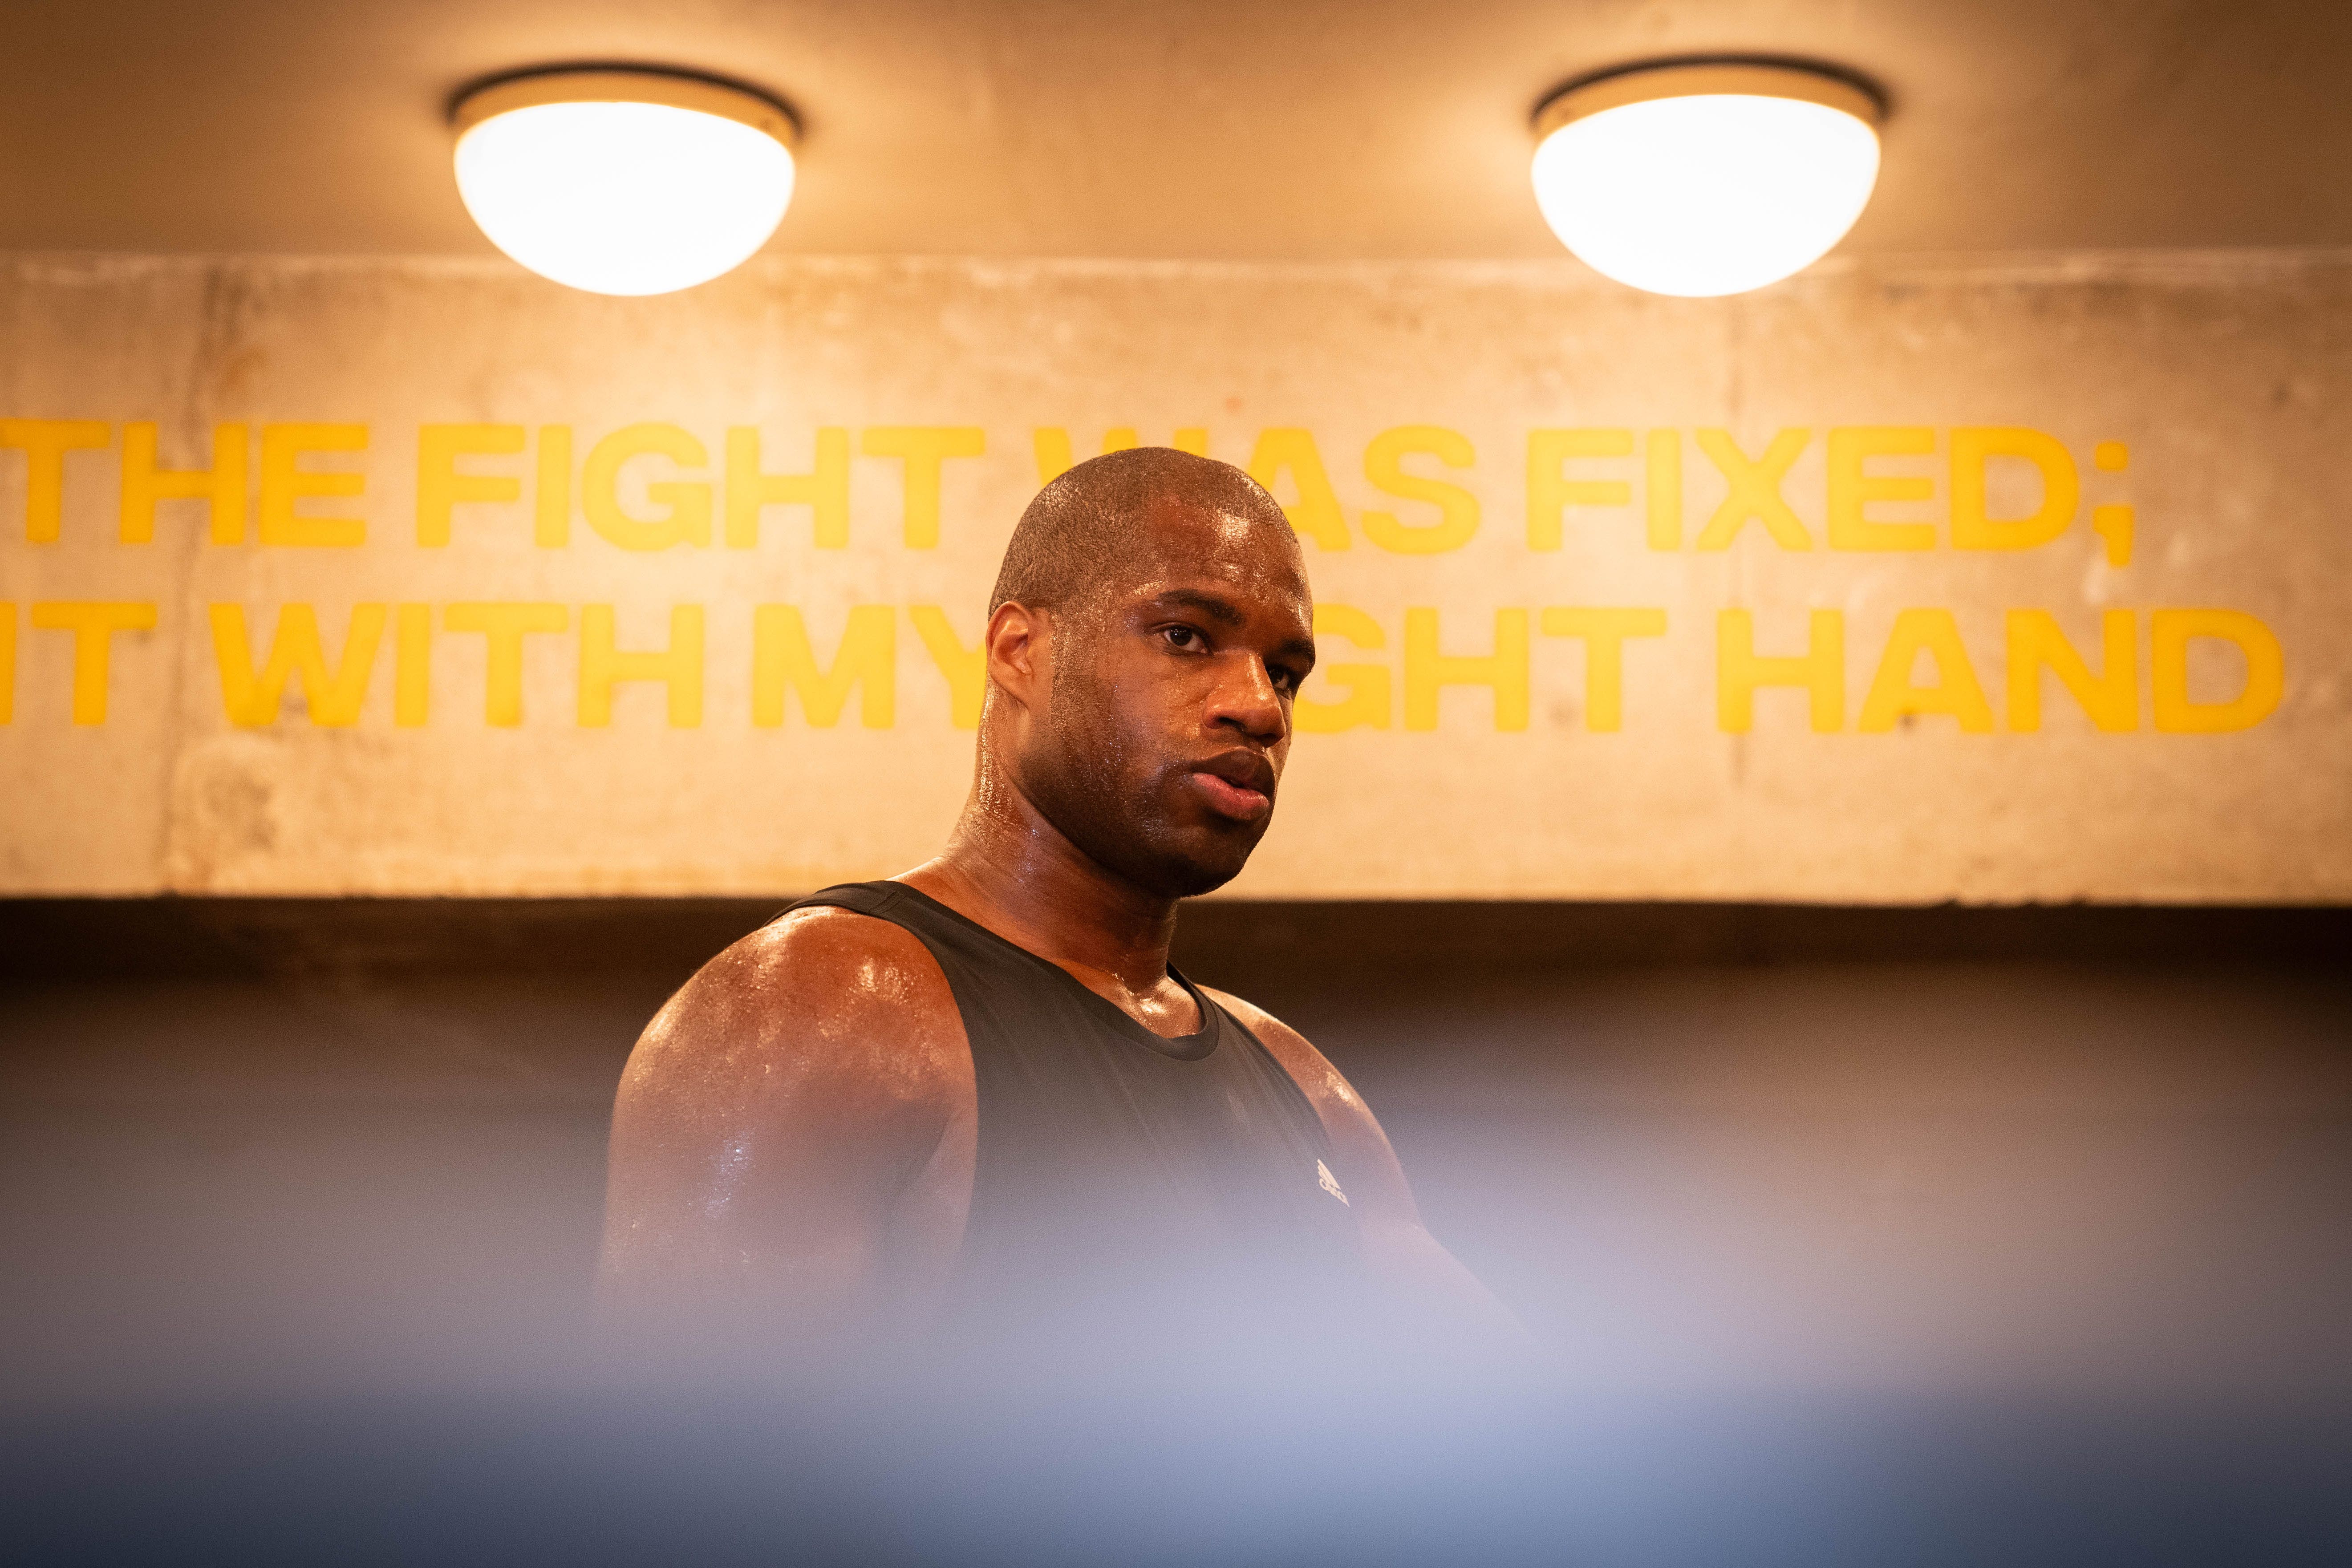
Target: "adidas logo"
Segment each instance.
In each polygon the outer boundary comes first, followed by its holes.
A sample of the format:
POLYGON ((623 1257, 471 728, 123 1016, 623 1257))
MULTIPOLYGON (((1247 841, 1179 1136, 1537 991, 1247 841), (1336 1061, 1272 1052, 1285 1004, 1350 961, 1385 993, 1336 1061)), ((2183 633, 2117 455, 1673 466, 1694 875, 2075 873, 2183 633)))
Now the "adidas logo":
POLYGON ((1339 1201, 1344 1205, 1349 1205, 1349 1201, 1339 1183, 1323 1161, 1318 1160, 1316 1167, 1320 1188, 1339 1201))

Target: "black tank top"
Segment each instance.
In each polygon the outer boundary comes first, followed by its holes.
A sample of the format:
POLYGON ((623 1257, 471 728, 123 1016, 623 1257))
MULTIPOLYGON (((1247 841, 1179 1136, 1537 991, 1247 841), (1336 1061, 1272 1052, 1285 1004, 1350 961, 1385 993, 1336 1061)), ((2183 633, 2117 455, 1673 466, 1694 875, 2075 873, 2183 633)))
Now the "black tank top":
POLYGON ((1171 968, 1199 1010, 1201 1027, 1182 1037, 1160 1037, 1060 968, 904 884, 882 880, 828 888, 791 907, 835 907, 887 921, 915 934, 939 963, 951 987, 970 1045, 977 1086, 978 1130, 973 1198, 958 1267, 956 1295, 961 1317, 1045 1328, 1087 1323, 1255 1331, 1347 1309, 1364 1283, 1357 1231, 1328 1139, 1307 1096, 1246 1026, 1171 968))

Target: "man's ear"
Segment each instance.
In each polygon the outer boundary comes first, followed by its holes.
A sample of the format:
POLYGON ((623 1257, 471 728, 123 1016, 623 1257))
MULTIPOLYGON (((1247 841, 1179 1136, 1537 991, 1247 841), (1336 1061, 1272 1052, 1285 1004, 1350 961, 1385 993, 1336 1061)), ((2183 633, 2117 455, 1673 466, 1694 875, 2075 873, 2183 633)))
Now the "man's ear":
POLYGON ((1024 708, 1032 708, 1050 679, 1051 613, 1008 601, 992 613, 983 638, 989 681, 1024 708))

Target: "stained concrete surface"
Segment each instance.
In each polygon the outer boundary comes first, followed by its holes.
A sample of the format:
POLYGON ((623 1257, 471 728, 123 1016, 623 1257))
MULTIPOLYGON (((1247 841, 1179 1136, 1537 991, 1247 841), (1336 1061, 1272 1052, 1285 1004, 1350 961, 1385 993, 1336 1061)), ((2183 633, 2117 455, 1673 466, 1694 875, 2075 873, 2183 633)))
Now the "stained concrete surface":
MULTIPOLYGON (((822 885, 920 861, 954 822, 971 781, 973 666, 913 634, 932 611, 971 648, 1013 524, 1036 491, 1040 435, 1093 452, 1113 425, 1156 442, 1197 428, 1213 457, 1252 466, 1306 531, 1316 602, 1362 612, 1301 690, 1301 738, 1284 773, 1284 818, 1232 890, 1238 897, 2342 904, 2352 885, 2352 628, 2340 611, 2352 549, 2328 476, 2352 440, 2352 258, 2329 251, 1883 259, 1727 300, 1664 300, 1547 263, 1162 264, 855 258, 767 261, 675 296, 620 300, 556 288, 502 265, 363 258, 0 258, 0 413, 81 420, 42 540, 26 458, 1 459, 0 599, 18 605, 13 720, 0 729, 0 891, 55 896, 735 896, 822 885), (121 473, 150 421, 167 467, 299 440, 308 420, 335 420, 350 549, 215 543, 179 500, 148 542, 126 541, 121 473), (831 466, 847 543, 778 505, 747 548, 691 521, 729 511, 728 431, 755 433, 764 471, 807 471, 829 428, 866 455, 913 427, 973 450, 935 468, 877 454, 831 466), (1963 429, 2040 431, 2063 531, 2030 549, 1967 544, 1963 429), (1749 613, 1757 649, 1776 659, 1843 625, 1843 695, 1767 689, 1748 730, 1724 710, 1723 613, 1749 613), (856 714, 757 703, 760 605, 797 608, 820 663, 858 684, 856 714), (2118 683, 2094 719, 2052 679, 2008 679, 2011 612, 2047 613, 2085 658, 2129 616, 2135 657, 2097 655, 2118 683), (437 544, 426 428, 454 418, 498 422, 534 450, 467 457, 468 473, 513 480, 513 500, 468 502, 437 544), (1792 442, 1779 491, 1799 530, 1707 540, 1731 484, 1701 433, 1721 429, 1745 452, 1792 442), (1473 532, 1400 538, 1431 515, 1373 482, 1388 443, 1435 429, 1473 532), (1548 611, 1614 606, 1664 616, 1623 652, 1622 729, 1601 728, 1581 640, 1543 632, 1548 611), (703 614, 700 675, 624 679, 603 718, 591 606, 610 606, 620 648, 666 647, 674 612, 703 614), (1923 488, 1872 515, 1920 531, 1846 549, 1829 525, 1862 495, 1831 434, 1884 426, 1909 454, 1873 458, 1873 478, 1923 488), (339 661, 341 697, 240 697, 254 657, 314 625, 339 661), (75 705, 82 638, 37 623, 91 602, 154 622, 110 637, 103 719, 75 705), (1543 462, 1599 489, 1570 507, 1527 480, 1552 430, 1608 430, 1628 457, 1543 462), (2241 645, 2200 635, 2159 694, 2157 615, 2197 606, 2244 614, 2241 645), (512 672, 455 605, 546 605, 512 672), (1678 443, 1681 479, 1652 495, 1634 433, 1678 443), (2112 563, 2094 513, 2132 508, 2130 562, 2112 563), (2251 675, 2273 637, 2282 663, 2275 709, 2251 675), (1684 547, 1649 542, 1673 491, 1684 547), (1950 632, 1927 660, 1902 650, 1929 626, 1950 632), (1424 679, 1444 688, 1432 716, 1405 700, 1424 679)), ((2035 463, 2003 457, 1984 471, 1990 516, 2024 518, 2041 505, 2035 463)))

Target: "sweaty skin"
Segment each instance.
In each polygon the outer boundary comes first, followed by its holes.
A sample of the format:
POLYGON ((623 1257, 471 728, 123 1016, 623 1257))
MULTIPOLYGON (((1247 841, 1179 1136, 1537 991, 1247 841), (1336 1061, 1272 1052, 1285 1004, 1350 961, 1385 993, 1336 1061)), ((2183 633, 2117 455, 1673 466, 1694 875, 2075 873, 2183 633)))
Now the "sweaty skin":
MULTIPOLYGON (((698 973, 653 1019, 629 1059, 615 1108, 601 1283, 607 1308, 625 1315, 687 1313, 713 1329, 759 1336, 857 1334, 920 1325, 939 1306, 961 1240, 974 1183, 977 1114, 972 1063, 958 1009, 940 966, 908 931, 846 910, 801 910, 734 944, 698 973)), ((1166 969, 1178 901, 1236 875, 1267 826, 1292 734, 1292 698, 1314 663, 1311 605, 1297 542, 1288 528, 1185 497, 1178 486, 1147 504, 1138 542, 1109 583, 1055 609, 1003 603, 984 633, 989 684, 972 794, 944 852, 898 879, 1065 971, 1160 1037, 1199 1028, 1198 1009, 1166 969)), ((1307 1039, 1245 1001, 1212 992, 1251 1028, 1307 1094, 1328 1133, 1375 1277, 1416 1305, 1513 1334, 1509 1315, 1427 1232, 1389 1142, 1362 1100, 1307 1039)))

